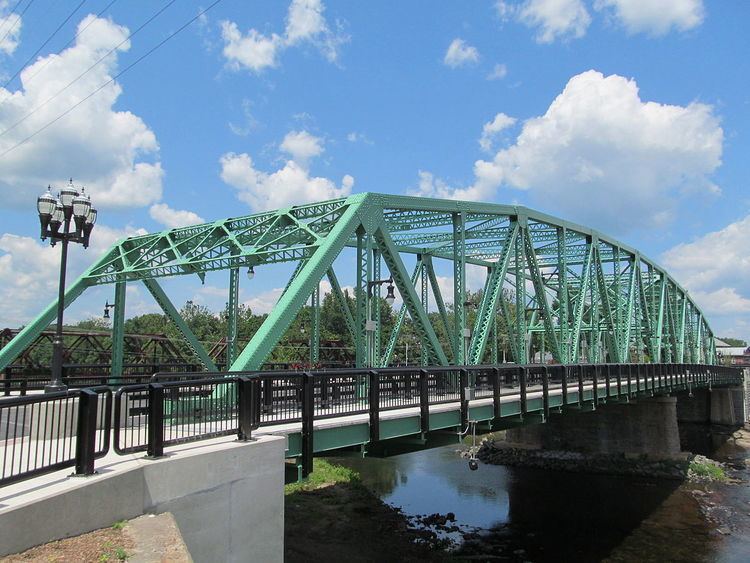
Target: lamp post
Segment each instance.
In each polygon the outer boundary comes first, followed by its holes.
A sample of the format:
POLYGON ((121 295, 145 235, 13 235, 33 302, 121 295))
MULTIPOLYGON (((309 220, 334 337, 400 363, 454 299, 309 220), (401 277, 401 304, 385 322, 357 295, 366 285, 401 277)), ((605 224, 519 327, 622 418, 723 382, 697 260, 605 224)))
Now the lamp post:
POLYGON ((92 208, 90 199, 83 189, 79 192, 74 187, 71 179, 69 185, 61 189, 58 198, 54 197, 49 186, 46 193, 38 197, 37 206, 41 228, 41 240, 50 239, 50 245, 54 247, 59 240, 62 244, 58 296, 56 333, 53 341, 52 380, 45 388, 45 392, 63 391, 68 389, 62 381, 63 338, 62 338, 67 252, 69 242, 79 243, 88 248, 89 238, 97 217, 97 210, 92 208), (74 232, 70 231, 71 219, 74 223, 74 232))
MULTIPOLYGON (((372 312, 372 307, 368 305, 366 323, 365 327, 367 335, 366 349, 367 347, 366 360, 367 367, 373 367, 377 360, 375 357, 375 332, 379 327, 376 326, 376 322, 372 320, 371 316, 372 312)), ((392 277, 387 279, 368 281, 368 296, 371 300, 373 296, 373 288, 388 283, 386 296, 383 300, 391 307, 395 301, 394 287, 392 277)), ((375 307, 379 307, 379 303, 375 302, 375 307)))

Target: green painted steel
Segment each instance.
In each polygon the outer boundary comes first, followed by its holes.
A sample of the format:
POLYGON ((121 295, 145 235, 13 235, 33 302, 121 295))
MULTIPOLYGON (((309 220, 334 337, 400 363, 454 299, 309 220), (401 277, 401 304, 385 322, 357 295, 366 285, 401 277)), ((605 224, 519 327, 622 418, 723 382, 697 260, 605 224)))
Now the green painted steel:
MULTIPOLYGON (((361 212, 367 213, 366 195, 349 197, 346 204, 326 213, 326 237, 317 237, 307 257, 307 261, 245 348, 231 366, 230 371, 258 370, 296 316, 313 289, 330 267, 336 257, 362 223, 361 212)), ((320 224, 321 218, 317 217, 309 224, 320 224)))
POLYGON ((148 278, 142 281, 167 316, 175 325, 192 350, 194 355, 200 360, 205 370, 212 371, 218 371, 218 369, 203 346, 190 329, 168 297, 156 280, 148 278))
POLYGON ((114 310, 113 319, 112 342, 111 371, 111 377, 115 379, 122 377, 124 354, 124 326, 126 295, 126 282, 119 282, 115 284, 114 310))
MULTIPOLYGON (((630 246, 587 227, 518 206, 367 193, 127 238, 116 243, 66 290, 66 306, 75 300, 89 286, 144 280, 176 324, 186 326, 161 289, 149 281, 176 275, 195 275, 202 279, 208 271, 230 270, 230 304, 237 269, 253 266, 261 276, 265 264, 294 263, 297 267, 279 301, 244 350, 238 351, 231 370, 257 369, 276 346, 321 279, 327 274, 357 348, 357 364, 364 367, 390 359, 400 334, 397 329, 380 356, 379 300, 369 298, 368 282, 378 277, 379 263, 384 260, 404 301, 402 324, 408 311, 425 352, 425 360, 433 364, 481 363, 495 323, 500 322, 498 338, 517 363, 525 363, 547 351, 560 362, 689 361, 715 363, 713 334, 705 316, 686 292, 665 270, 630 246), (488 270, 486 289, 474 326, 466 326, 466 264, 480 265, 488 270), (333 272, 334 261, 345 247, 357 252, 355 306, 351 312, 333 272), (452 319, 438 287, 435 260, 451 261, 454 286, 452 319), (438 315, 428 316, 428 298, 421 268, 413 280, 405 273, 404 256, 420 256, 438 315), (449 341, 444 351, 430 319, 443 324, 449 341)), ((0 351, 0 368, 6 367, 55 319, 55 301, 0 351)), ((205 353, 194 343, 199 358, 205 353)), ((236 353, 229 345, 229 358, 236 353)))
POLYGON ((229 272, 229 297, 227 307, 228 307, 227 330, 226 365, 228 368, 233 362, 236 357, 237 351, 237 320, 239 304, 239 276, 240 272, 239 268, 232 268, 229 272))
POLYGON ((319 284, 315 286, 311 295, 311 310, 312 316, 310 340, 310 361, 311 365, 316 365, 320 359, 320 342, 321 338, 320 331, 320 288, 319 284))
MULTIPOLYGON (((405 303, 402 303, 394 325, 384 352, 378 367, 387 367, 390 363, 392 357, 397 343, 400 332, 407 314, 407 308, 405 303)), ((421 274, 421 272, 424 267, 422 260, 418 258, 417 264, 411 278, 412 285, 415 285, 421 274)))
POLYGON ((454 292, 453 296, 454 320, 453 345, 453 355, 457 365, 464 365, 466 361, 466 347, 465 343, 466 317, 465 302, 466 298, 465 285, 465 252, 466 252, 464 235, 465 227, 465 217, 463 212, 452 213, 453 241, 452 251, 454 292))
POLYGON ((331 285, 331 290, 341 309, 349 332, 353 341, 356 337, 356 330, 350 306, 342 290, 339 282, 333 268, 329 268, 327 272, 327 276, 331 285))

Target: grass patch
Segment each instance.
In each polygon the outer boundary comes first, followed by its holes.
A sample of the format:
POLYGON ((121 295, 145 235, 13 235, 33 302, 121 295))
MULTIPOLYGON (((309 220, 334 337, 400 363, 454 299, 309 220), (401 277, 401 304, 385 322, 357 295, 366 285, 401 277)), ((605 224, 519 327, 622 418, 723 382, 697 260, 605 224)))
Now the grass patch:
POLYGON ((727 481, 728 478, 723 468, 715 464, 708 462, 694 460, 690 462, 689 468, 689 472, 700 478, 705 478, 712 481, 727 481))
POLYGON ((126 523, 126 520, 119 520, 121 521, 116 521, 111 527, 115 530, 121 530, 125 527, 126 523))
POLYGON ((285 485, 285 494, 289 495, 297 492, 314 490, 319 488, 323 485, 341 483, 360 483, 360 477, 357 472, 348 468, 341 466, 332 464, 324 459, 316 457, 313 461, 313 471, 306 480, 297 483, 293 483, 285 485))

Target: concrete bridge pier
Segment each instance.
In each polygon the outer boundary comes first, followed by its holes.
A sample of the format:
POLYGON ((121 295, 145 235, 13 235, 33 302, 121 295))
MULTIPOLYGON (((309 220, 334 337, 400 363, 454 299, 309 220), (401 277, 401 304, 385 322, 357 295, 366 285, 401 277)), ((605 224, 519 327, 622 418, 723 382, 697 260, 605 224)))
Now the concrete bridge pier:
POLYGON ((686 394, 681 394, 678 399, 677 408, 677 418, 680 423, 706 423, 733 426, 742 425, 747 419, 745 389, 741 386, 694 390, 691 397, 686 394))
POLYGON ((677 419, 677 398, 669 396, 640 399, 626 403, 615 403, 599 406, 595 412, 566 413, 558 416, 551 416, 548 423, 511 429, 506 432, 506 442, 546 450, 569 451, 593 454, 646 454, 652 457, 669 457, 680 452, 680 441, 677 419))

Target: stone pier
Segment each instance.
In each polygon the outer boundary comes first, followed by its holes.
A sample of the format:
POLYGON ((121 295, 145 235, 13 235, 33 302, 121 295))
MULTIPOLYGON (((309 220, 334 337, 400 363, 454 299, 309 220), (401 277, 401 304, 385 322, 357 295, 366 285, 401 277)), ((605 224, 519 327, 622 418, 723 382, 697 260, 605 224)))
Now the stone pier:
POLYGON ((505 439, 510 443, 549 450, 567 451, 596 454, 646 454, 651 457, 669 457, 680 452, 680 443, 676 413, 678 400, 674 397, 655 397, 635 400, 628 403, 618 403, 599 406, 595 412, 566 413, 562 415, 553 415, 547 423, 508 430, 505 439))
POLYGON ((677 418, 679 422, 692 423, 706 423, 733 426, 738 426, 747 421, 747 415, 743 386, 732 387, 718 388, 710 390, 704 389, 693 391, 691 396, 684 393, 678 396, 677 411, 677 418))

